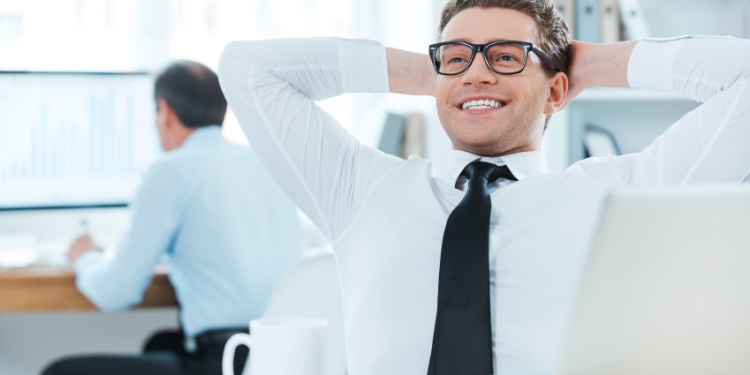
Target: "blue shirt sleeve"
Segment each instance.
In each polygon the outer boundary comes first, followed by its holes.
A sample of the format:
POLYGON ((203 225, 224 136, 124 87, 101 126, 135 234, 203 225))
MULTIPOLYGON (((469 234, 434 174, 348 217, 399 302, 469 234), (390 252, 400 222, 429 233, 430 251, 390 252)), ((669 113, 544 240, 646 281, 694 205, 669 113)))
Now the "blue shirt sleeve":
POLYGON ((168 252, 178 227, 185 199, 184 184, 181 184, 179 167, 163 159, 150 168, 132 203, 130 227, 111 259, 106 259, 99 253, 89 252, 80 257, 74 266, 76 274, 76 284, 79 290, 102 311, 112 312, 127 309, 139 303, 154 274, 154 269, 163 253, 168 252))

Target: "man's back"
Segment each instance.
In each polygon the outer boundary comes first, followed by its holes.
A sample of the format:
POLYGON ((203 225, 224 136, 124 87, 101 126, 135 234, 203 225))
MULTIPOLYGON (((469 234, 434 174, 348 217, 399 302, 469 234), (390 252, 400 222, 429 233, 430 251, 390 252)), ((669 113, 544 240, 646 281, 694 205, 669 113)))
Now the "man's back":
POLYGON ((244 326, 252 319, 260 315, 270 294, 286 268, 300 252, 299 230, 296 208, 273 181, 250 148, 231 144, 224 139, 219 126, 208 126, 195 131, 180 148, 168 153, 152 167, 134 201, 131 231, 124 237, 112 261, 88 267, 86 258, 76 268, 87 268, 79 281, 79 287, 103 310, 118 310, 138 302, 150 277, 142 277, 144 272, 151 272, 151 263, 166 253, 169 258, 171 279, 181 306, 181 321, 187 335, 191 336, 210 329, 244 326), (116 281, 116 286, 109 288, 100 286, 103 279, 116 281))
POLYGON ((194 331, 193 327, 213 328, 211 322, 221 322, 226 326, 243 326, 252 318, 260 316, 272 290, 286 268, 300 252, 299 231, 295 207, 276 185, 250 148, 231 144, 222 138, 218 127, 212 127, 195 133, 183 147, 165 160, 179 170, 180 177, 184 179, 184 196, 183 214, 169 254, 171 267, 170 278, 175 285, 182 308, 182 321, 188 331, 194 331))

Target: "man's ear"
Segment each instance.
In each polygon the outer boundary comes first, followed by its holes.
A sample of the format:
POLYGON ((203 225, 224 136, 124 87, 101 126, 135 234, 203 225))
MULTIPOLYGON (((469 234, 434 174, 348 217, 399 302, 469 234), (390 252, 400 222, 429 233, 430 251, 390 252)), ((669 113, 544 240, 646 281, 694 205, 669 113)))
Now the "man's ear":
POLYGON ((176 114, 170 104, 163 97, 157 100, 157 104, 160 114, 164 117, 163 126, 166 128, 170 128, 174 126, 175 122, 176 114))
POLYGON ((560 110, 564 107, 565 99, 568 92, 568 78, 566 74, 562 72, 558 72, 553 77, 549 79, 547 89, 547 99, 543 113, 546 115, 551 115, 560 110))

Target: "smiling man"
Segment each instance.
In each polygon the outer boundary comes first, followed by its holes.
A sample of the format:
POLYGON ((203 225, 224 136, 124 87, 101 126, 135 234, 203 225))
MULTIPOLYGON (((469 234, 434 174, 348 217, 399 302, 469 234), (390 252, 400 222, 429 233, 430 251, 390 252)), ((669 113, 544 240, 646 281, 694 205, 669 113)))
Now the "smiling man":
POLYGON ((449 0, 440 19, 439 41, 424 54, 391 49, 369 41, 333 39, 274 40, 231 43, 220 61, 220 83, 251 144, 282 187, 332 242, 336 252, 343 294, 349 374, 546 374, 552 371, 602 199, 610 188, 626 186, 654 186, 717 182, 739 183, 750 171, 750 42, 731 38, 681 38, 598 45, 569 41, 567 28, 549 0, 449 0), (706 104, 682 118, 642 153, 580 161, 563 173, 549 173, 539 150, 547 120, 586 88, 594 86, 629 86, 677 91, 706 104), (440 120, 453 145, 446 173, 434 176, 431 161, 415 157, 403 161, 363 145, 313 102, 346 92, 390 92, 435 96, 440 120))
MULTIPOLYGON (((540 115, 550 115, 560 108, 568 86, 567 78, 556 65, 566 67, 568 41, 564 24, 559 21, 542 35, 544 41, 542 49, 532 43, 541 45, 538 24, 530 17, 519 17, 517 13, 502 9, 474 7, 465 9, 455 6, 445 10, 441 28, 442 42, 431 46, 430 53, 434 58, 434 67, 440 74, 433 89, 438 99, 438 111, 441 121, 455 148, 480 155, 493 156, 539 150, 543 127, 528 124, 540 125, 540 115), (477 48, 472 49, 471 43, 484 43, 484 55, 479 55, 476 64, 471 60, 477 56, 477 48), (541 49, 554 50, 556 61, 541 49), (533 62, 529 64, 528 55, 533 62)), ((528 12, 533 12, 535 5, 529 2, 517 3, 528 12)), ((416 86, 414 82, 407 82, 405 89, 416 86)))

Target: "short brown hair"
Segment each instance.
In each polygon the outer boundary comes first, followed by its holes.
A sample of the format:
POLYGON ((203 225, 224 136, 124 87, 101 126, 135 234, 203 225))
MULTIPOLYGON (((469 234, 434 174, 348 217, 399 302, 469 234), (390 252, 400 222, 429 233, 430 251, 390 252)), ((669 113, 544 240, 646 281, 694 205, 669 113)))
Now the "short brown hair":
MULTIPOLYGON (((563 71, 567 72, 569 62, 568 53, 570 42, 569 30, 563 18, 555 8, 551 0, 449 0, 442 9, 438 31, 440 37, 445 27, 454 16, 463 10, 476 7, 483 8, 504 8, 518 11, 528 15, 536 21, 539 30, 538 41, 539 47, 551 57, 557 67, 563 71)), ((550 77, 556 73, 544 65, 545 70, 550 77)))

